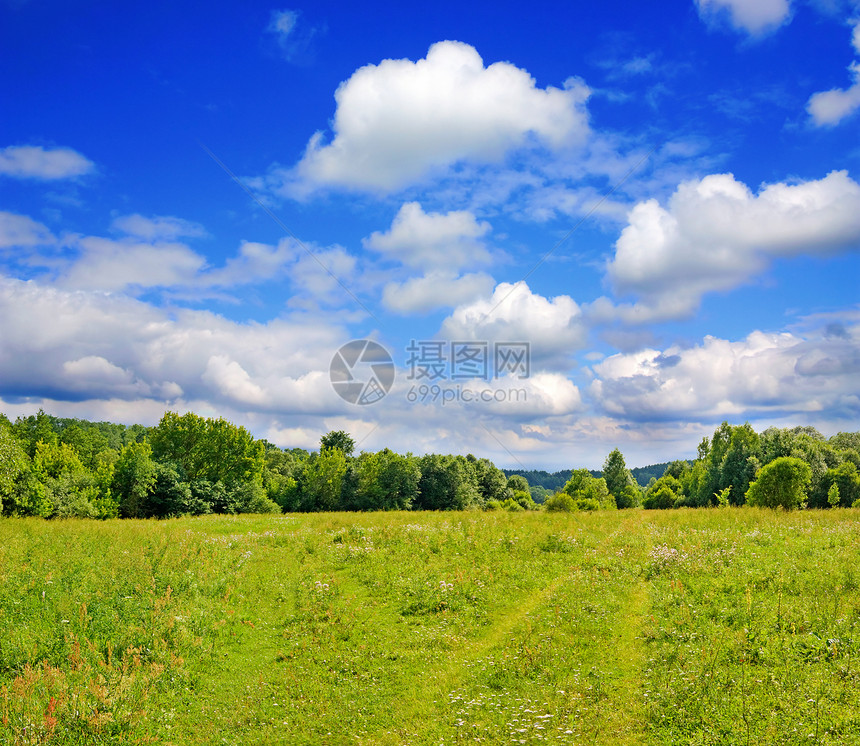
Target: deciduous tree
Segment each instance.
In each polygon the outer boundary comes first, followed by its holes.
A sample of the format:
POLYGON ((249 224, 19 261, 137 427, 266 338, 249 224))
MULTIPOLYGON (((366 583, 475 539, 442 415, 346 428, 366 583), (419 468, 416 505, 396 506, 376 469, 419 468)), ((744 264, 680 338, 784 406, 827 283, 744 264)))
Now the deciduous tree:
POLYGON ((762 467, 756 479, 750 486, 746 494, 746 500, 750 505, 773 508, 780 507, 787 509, 799 508, 806 498, 806 489, 811 481, 812 471, 809 465, 800 459, 792 457, 780 457, 762 467))

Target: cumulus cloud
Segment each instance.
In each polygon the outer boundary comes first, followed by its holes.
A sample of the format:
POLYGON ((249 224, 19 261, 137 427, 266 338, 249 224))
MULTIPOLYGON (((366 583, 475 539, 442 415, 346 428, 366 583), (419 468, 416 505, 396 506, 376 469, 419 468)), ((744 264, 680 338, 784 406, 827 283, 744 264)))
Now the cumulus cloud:
POLYGON ((169 312, 121 295, 49 288, 37 283, 0 278, 0 316, 4 321, 4 331, 0 338, 0 397, 46 397, 61 401, 74 401, 86 397, 98 400, 155 399, 170 407, 178 401, 203 401, 209 409, 252 407, 261 412, 336 412, 342 404, 329 385, 328 368, 332 353, 349 337, 337 323, 302 315, 290 320, 276 319, 265 324, 233 322, 209 312, 185 310, 169 312))
POLYGON ((26 216, 0 210, 0 249, 9 248, 24 248, 49 245, 55 243, 56 239, 48 228, 26 216))
MULTIPOLYGON (((852 114, 860 108, 860 61, 855 61, 848 68, 854 83, 846 89, 834 89, 813 94, 807 104, 807 110, 816 126, 834 126, 852 114)), ((854 21, 852 41, 856 53, 860 56, 860 21, 854 21)))
POLYGON ((734 342, 709 336, 698 346, 687 349, 675 346, 663 350, 647 349, 633 353, 613 355, 593 367, 596 377, 589 392, 608 413, 633 420, 700 420, 769 415, 793 415, 823 413, 842 419, 856 418, 860 412, 860 402, 856 382, 860 373, 860 326, 854 324, 842 335, 753 332, 743 340, 734 342))
POLYGON ((172 242, 162 242, 150 243, 128 239, 117 241, 91 236, 78 239, 77 245, 81 252, 80 257, 64 272, 59 281, 63 287, 87 290, 120 291, 129 288, 144 288, 189 285, 205 264, 205 259, 183 244, 172 242))
POLYGON ((333 124, 334 138, 326 144, 322 131, 312 137, 294 175, 300 183, 294 189, 330 186, 380 191, 395 190, 420 179, 433 170, 444 169, 461 161, 498 162, 510 151, 535 141, 557 150, 583 141, 589 131, 585 103, 590 91, 580 80, 570 79, 561 87, 538 88, 532 76, 508 62, 498 62, 486 67, 477 51, 467 43, 444 41, 431 45, 426 58, 417 61, 388 59, 359 69, 335 92, 337 107, 333 124))
POLYGON ((737 29, 742 30, 752 35, 757 35, 780 26, 788 20, 791 10, 788 0, 695 0, 701 17, 709 22, 727 15, 731 24, 737 29))
POLYGON ((509 376, 469 379, 458 383, 416 381, 400 375, 389 395, 389 406, 401 407, 401 414, 410 415, 409 409, 421 411, 421 422, 426 423, 436 418, 443 419, 447 414, 450 428, 452 418, 461 419, 462 414, 467 414, 459 426, 461 433, 474 428, 474 423, 468 423, 469 416, 485 415, 502 417, 512 421, 531 422, 540 418, 565 416, 581 411, 583 404, 580 390, 571 380, 562 374, 550 372, 537 372, 524 378, 509 376))
MULTIPOLYGON (((642 301, 632 306, 619 306, 618 314, 630 321, 648 321, 657 318, 678 318, 693 312, 705 292, 732 289, 766 268, 774 257, 783 256, 831 254, 856 247, 860 241, 860 186, 843 171, 834 171, 822 179, 794 184, 778 183, 762 187, 757 195, 730 174, 720 174, 682 183, 663 208, 655 199, 637 204, 629 214, 628 224, 615 244, 615 255, 607 267, 608 277, 618 292, 638 294, 642 301)), ((603 301, 588 310, 612 315, 608 303, 603 301)))
POLYGON ((131 236, 149 241, 164 240, 174 240, 181 237, 201 237, 207 235, 205 229, 198 223, 171 216, 157 216, 150 218, 137 214, 117 217, 111 225, 114 229, 131 236))
POLYGON ((444 337, 454 340, 522 341, 530 342, 533 363, 558 363, 563 365, 570 355, 582 347, 585 341, 586 331, 580 306, 568 296, 564 295, 550 299, 532 292, 524 281, 515 284, 499 283, 491 296, 457 308, 442 324, 440 332, 444 337))
POLYGON ((79 177, 93 172, 96 166, 82 155, 70 148, 45 148, 41 146, 9 146, 0 150, 0 174, 16 178, 29 178, 43 180, 58 180, 79 177))
POLYGON ((395 217, 389 230, 385 232, 375 232, 363 241, 364 246, 408 266, 425 269, 432 268, 455 270, 465 266, 487 263, 490 259, 482 239, 491 229, 490 224, 484 221, 479 222, 470 211, 451 211, 445 214, 432 212, 426 214, 418 202, 411 202, 403 205, 395 217))
POLYGON ((383 290, 382 302, 389 309, 402 314, 424 313, 441 308, 458 306, 469 303, 492 292, 495 281, 486 273, 470 273, 460 276, 440 269, 401 283, 393 282, 386 284, 383 290))
POLYGON ((223 267, 206 272, 200 279, 200 284, 207 286, 232 286, 277 278, 284 273, 287 267, 295 261, 300 249, 293 238, 283 238, 276 247, 256 242, 245 241, 241 243, 237 256, 228 259, 223 267))
POLYGON ((338 246, 325 249, 312 248, 312 254, 302 253, 290 271, 291 283, 302 290, 302 298, 294 299, 297 303, 314 305, 321 303, 328 305, 339 305, 353 303, 362 283, 355 256, 338 246))

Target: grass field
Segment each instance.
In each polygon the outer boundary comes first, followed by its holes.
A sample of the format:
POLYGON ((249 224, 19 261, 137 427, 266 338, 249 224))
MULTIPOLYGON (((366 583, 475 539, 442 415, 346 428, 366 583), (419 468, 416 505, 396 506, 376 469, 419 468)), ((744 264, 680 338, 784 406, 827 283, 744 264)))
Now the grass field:
POLYGON ((0 520, 0 743, 347 744, 555 743, 572 744, 860 744, 860 511, 776 513, 744 509, 563 514, 527 513, 391 513, 187 518, 160 522, 0 520))

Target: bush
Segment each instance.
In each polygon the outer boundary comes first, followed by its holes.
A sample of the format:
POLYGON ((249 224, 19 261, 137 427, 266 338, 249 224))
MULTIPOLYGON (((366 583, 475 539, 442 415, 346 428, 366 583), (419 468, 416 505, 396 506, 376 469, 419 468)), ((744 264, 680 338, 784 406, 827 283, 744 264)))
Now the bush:
POLYGON ((677 496, 668 485, 661 485, 656 489, 648 493, 643 502, 643 508, 648 509, 670 509, 675 507, 677 496))
POLYGON ((746 500, 748 504, 762 507, 792 509, 800 507, 806 496, 806 489, 811 481, 812 471, 809 465, 803 460, 793 457, 778 457, 762 468, 746 493, 746 500))
POLYGON ((228 502, 234 513, 255 513, 259 514, 280 513, 281 509, 279 505, 268 498, 261 484, 255 481, 249 481, 233 487, 228 493, 228 502))
POLYGON ((570 495, 565 492, 558 492, 547 499, 544 503, 544 509, 549 512, 573 512, 576 508, 574 500, 570 495))
POLYGON ((527 491, 523 491, 515 490, 512 496, 513 500, 517 502, 524 510, 535 510, 539 507, 533 500, 530 493, 527 491))

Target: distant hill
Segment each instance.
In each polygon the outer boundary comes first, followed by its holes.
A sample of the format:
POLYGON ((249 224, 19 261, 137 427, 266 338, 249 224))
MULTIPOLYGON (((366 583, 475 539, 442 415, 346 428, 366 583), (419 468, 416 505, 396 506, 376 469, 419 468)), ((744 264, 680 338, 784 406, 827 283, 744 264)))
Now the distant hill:
MULTIPOLYGON (((507 477, 516 474, 525 477, 530 486, 541 486, 552 492, 562 489, 570 478, 572 470, 563 470, 552 473, 542 470, 502 469, 507 477)), ((648 466, 631 468, 630 470, 637 483, 643 487, 647 485, 651 478, 660 479, 670 462, 665 462, 648 466)), ((590 470, 591 474, 596 477, 602 477, 602 471, 590 470)))
MULTIPOLYGON (((530 486, 541 486, 551 492, 557 491, 563 488, 571 476, 572 470, 563 470, 552 473, 542 470, 502 469, 507 477, 517 474, 525 477, 530 486)), ((595 476, 601 476, 601 472, 595 471, 589 472, 595 476)))
POLYGON ((659 479, 664 474, 666 467, 672 462, 667 462, 641 467, 631 468, 630 470, 634 478, 640 486, 647 486, 651 478, 659 479))

